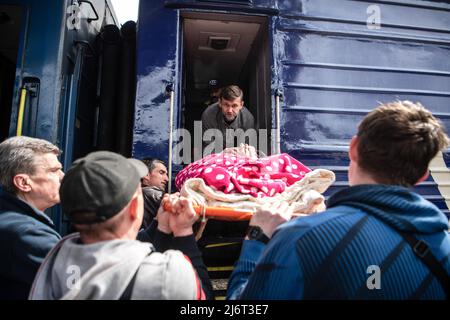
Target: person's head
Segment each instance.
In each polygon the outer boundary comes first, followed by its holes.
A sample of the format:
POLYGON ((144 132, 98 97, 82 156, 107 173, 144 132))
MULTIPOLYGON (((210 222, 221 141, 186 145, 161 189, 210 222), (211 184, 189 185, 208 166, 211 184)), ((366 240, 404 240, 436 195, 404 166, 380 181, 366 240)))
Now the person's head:
POLYGON ((41 139, 22 136, 8 138, 0 144, 0 183, 4 191, 14 194, 18 197, 39 210, 43 211, 60 202, 59 192, 60 182, 64 175, 61 164, 57 158, 60 153, 59 148, 51 143, 41 139))
POLYGON ((243 107, 244 103, 243 98, 243 92, 239 87, 235 85, 230 85, 232 86, 227 86, 221 89, 219 101, 219 106, 223 114, 224 118, 228 121, 232 121, 236 118, 243 107))
POLYGON ((217 100, 220 96, 221 91, 221 87, 219 81, 215 79, 211 80, 209 82, 210 97, 213 98, 217 98, 217 100))
POLYGON ((163 191, 165 191, 168 180, 168 172, 166 167, 163 161, 155 158, 146 158, 141 161, 147 166, 149 171, 147 175, 142 178, 142 186, 148 186, 155 187, 163 191))
POLYGON ((89 243, 112 239, 135 239, 142 221, 143 213, 143 198, 140 183, 141 178, 148 173, 148 169, 141 161, 134 159, 128 159, 116 153, 105 151, 97 151, 89 154, 85 157, 75 161, 67 172, 61 184, 60 193, 62 210, 80 233, 81 238, 84 243, 89 243))
POLYGON ((377 183, 410 187, 427 178, 429 164, 439 151, 447 147, 450 142, 441 123, 426 109, 419 103, 414 103, 407 101, 398 101, 381 105, 366 116, 359 126, 357 136, 353 138, 350 147, 350 159, 349 178, 350 184, 358 184, 361 175, 365 175, 377 183))

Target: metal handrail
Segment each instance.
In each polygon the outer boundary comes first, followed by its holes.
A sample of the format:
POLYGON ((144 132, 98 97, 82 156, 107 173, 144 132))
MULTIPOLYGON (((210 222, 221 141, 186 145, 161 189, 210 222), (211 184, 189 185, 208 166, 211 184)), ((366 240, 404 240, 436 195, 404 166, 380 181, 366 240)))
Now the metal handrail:
POLYGON ((280 102, 282 95, 281 89, 280 91, 278 88, 275 92, 275 97, 276 117, 276 133, 275 142, 276 140, 275 149, 276 147, 275 151, 276 155, 281 153, 281 132, 280 123, 281 123, 280 119, 281 115, 280 106, 280 102))
POLYGON ((17 125, 16 135, 19 136, 21 136, 22 135, 23 123, 25 108, 26 98, 27 93, 27 89, 22 87, 21 92, 19 106, 18 116, 17 125))
POLYGON ((173 124, 174 102, 174 91, 173 84, 166 86, 166 91, 169 92, 170 96, 170 100, 169 119, 169 144, 168 165, 168 190, 169 194, 171 192, 172 184, 172 157, 173 135, 173 124))

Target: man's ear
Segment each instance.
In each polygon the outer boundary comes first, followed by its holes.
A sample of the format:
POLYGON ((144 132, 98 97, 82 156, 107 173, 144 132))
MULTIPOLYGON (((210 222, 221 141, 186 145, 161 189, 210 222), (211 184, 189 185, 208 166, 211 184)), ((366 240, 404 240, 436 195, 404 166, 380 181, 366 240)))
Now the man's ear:
POLYGON ((428 168, 420 179, 419 177, 419 179, 416 183, 416 185, 426 180, 429 176, 429 171, 428 168))
POLYGON ((31 190, 31 186, 29 183, 29 176, 26 174, 18 174, 13 177, 13 183, 14 185, 19 191, 24 192, 30 192, 31 190))
POLYGON ((142 178, 141 181, 145 183, 149 183, 149 174, 148 174, 142 178))
POLYGON ((359 141, 357 136, 353 136, 350 143, 349 150, 349 156, 350 160, 357 163, 358 161, 359 156, 358 155, 358 145, 359 141))
POLYGON ((137 219, 139 214, 138 205, 138 196, 136 195, 134 195, 130 203, 129 209, 130 215, 134 221, 135 220, 137 219))

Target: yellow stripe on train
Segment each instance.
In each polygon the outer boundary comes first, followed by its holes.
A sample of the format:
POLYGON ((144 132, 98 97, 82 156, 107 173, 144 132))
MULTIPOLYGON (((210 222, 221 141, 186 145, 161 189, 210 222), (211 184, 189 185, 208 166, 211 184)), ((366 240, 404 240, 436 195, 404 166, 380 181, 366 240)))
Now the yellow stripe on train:
POLYGON ((206 245, 205 248, 210 248, 226 246, 232 245, 239 244, 239 242, 226 242, 224 243, 219 243, 206 245))
POLYGON ((207 269, 209 272, 226 271, 233 271, 234 269, 234 267, 232 266, 223 266, 221 267, 207 267, 207 269))

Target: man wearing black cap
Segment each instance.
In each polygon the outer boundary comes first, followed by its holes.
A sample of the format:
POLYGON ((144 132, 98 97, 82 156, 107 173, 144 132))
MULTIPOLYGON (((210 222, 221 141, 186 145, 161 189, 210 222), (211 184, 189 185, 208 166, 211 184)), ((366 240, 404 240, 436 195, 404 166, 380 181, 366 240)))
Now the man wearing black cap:
POLYGON ((209 97, 207 101, 205 101, 205 107, 207 107, 213 104, 218 102, 220 96, 221 90, 219 80, 213 79, 209 81, 209 91, 210 89, 209 97))
MULTIPOLYGON (((68 236, 61 240, 45 259, 34 281, 30 294, 31 299, 203 299, 204 294, 196 273, 189 260, 179 251, 171 250, 159 254, 151 244, 135 241, 143 216, 143 200, 140 181, 148 172, 147 167, 139 160, 125 158, 112 152, 102 151, 92 153, 74 162, 61 183, 60 194, 62 209, 79 232, 68 236)), ((173 232, 174 239, 181 237, 193 237, 192 226, 197 218, 190 201, 184 198, 166 196, 163 201, 168 201, 173 209, 173 214, 166 213, 168 223, 163 223, 160 230, 167 233, 173 232)))

